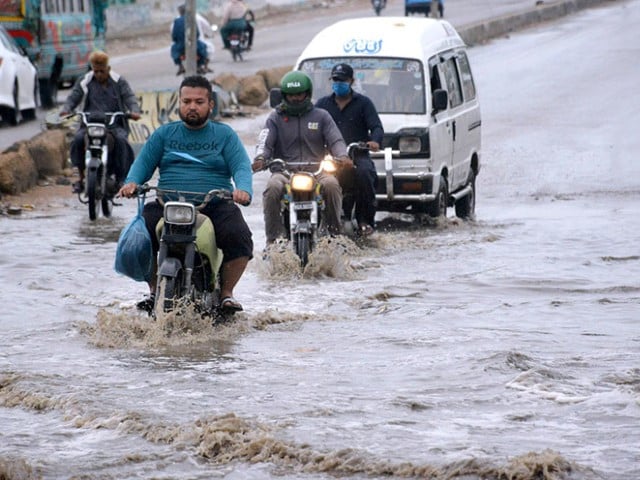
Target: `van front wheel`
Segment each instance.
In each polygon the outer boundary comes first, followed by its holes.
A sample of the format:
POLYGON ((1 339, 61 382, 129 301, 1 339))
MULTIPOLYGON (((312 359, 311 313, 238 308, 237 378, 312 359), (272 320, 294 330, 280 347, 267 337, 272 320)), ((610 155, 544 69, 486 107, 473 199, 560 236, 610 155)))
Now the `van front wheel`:
POLYGON ((428 205, 427 209, 427 213, 432 217, 436 218, 441 216, 446 217, 446 213, 448 202, 448 191, 445 178, 441 176, 438 190, 435 201, 428 205))

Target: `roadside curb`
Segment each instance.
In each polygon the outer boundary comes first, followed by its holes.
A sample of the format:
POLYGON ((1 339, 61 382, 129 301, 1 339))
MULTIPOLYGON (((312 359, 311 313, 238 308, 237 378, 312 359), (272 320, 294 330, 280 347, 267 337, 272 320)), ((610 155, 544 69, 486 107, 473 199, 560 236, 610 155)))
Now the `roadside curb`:
POLYGON ((594 7, 604 3, 613 3, 618 0, 562 0, 551 3, 542 2, 531 9, 518 13, 505 15, 494 19, 484 20, 458 27, 456 29, 465 43, 470 46, 484 43, 492 39, 548 21, 554 20, 587 8, 594 7))

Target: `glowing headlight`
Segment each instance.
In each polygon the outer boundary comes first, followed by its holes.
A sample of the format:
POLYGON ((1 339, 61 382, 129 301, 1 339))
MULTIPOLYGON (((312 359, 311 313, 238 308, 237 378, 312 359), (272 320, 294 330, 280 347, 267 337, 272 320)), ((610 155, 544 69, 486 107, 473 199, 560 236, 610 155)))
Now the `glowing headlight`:
POLYGON ((304 174, 294 174, 291 179, 291 186, 292 190, 301 191, 312 191, 314 186, 313 178, 311 176, 304 174))
POLYGON ((196 213, 193 205, 187 203, 177 202, 167 202, 165 205, 164 214, 164 218, 167 223, 182 225, 180 224, 190 224, 194 222, 196 213))
POLYGON ((101 137, 105 135, 105 127, 101 126, 89 126, 87 130, 89 136, 92 137, 101 137))
POLYGON ((417 153, 421 151, 421 141, 419 137, 411 136, 406 136, 404 137, 400 137, 399 142, 399 148, 400 152, 405 153, 417 153))
POLYGON ((322 171, 329 173, 335 173, 337 169, 337 167, 336 162, 332 159, 334 158, 325 158, 321 163, 321 167, 322 171))

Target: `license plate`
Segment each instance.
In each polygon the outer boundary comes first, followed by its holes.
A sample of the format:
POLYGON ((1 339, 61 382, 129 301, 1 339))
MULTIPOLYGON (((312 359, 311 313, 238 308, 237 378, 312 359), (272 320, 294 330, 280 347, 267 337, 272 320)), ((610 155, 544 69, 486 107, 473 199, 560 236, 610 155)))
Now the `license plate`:
POLYGON ((300 202, 294 203, 294 210, 309 210, 313 209, 313 204, 315 203, 310 201, 308 202, 300 202))

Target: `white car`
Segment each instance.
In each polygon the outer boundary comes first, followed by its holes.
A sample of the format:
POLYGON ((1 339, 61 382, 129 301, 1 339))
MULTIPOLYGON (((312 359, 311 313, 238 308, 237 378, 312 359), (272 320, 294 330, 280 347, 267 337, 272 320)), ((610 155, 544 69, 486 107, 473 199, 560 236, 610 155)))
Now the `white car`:
POLYGON ((16 125, 23 119, 28 120, 36 118, 36 113, 38 93, 38 77, 37 70, 28 57, 4 27, 0 25, 0 115, 4 123, 16 125))

